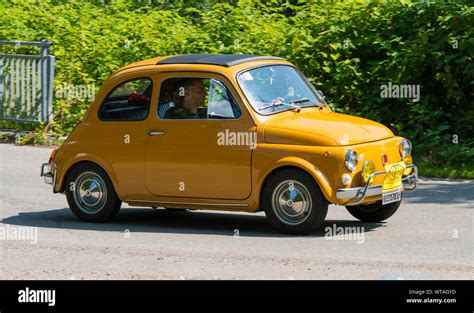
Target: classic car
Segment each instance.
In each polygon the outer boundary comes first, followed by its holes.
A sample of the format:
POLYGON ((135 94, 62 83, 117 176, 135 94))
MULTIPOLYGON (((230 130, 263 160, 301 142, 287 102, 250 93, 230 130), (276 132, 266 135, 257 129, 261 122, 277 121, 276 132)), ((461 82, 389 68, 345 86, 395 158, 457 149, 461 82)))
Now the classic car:
POLYGON ((403 192, 417 188, 418 174, 411 156, 412 148, 409 140, 396 136, 386 127, 371 120, 335 112, 325 101, 322 91, 316 89, 295 66, 280 57, 245 55, 220 55, 190 54, 149 59, 131 64, 116 71, 104 83, 82 119, 61 146, 53 151, 48 162, 42 165, 41 173, 46 183, 52 184, 53 193, 65 193, 70 209, 80 221, 103 222, 115 217, 123 201, 131 206, 187 210, 199 209, 255 212, 264 211, 270 224, 281 232, 293 234, 308 234, 322 227, 330 204, 342 205, 357 219, 367 222, 380 222, 392 216, 400 206, 403 192))

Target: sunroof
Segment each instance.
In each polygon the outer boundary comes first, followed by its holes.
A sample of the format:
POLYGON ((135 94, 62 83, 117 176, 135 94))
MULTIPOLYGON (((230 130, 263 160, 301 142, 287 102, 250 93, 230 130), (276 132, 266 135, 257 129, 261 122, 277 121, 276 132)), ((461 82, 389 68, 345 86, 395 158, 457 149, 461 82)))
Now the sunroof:
POLYGON ((202 54, 187 54, 167 58, 156 63, 157 65, 164 64, 206 64, 223 66, 228 67, 239 64, 253 61, 264 60, 284 60, 283 58, 271 56, 259 56, 243 54, 224 54, 220 55, 202 54))

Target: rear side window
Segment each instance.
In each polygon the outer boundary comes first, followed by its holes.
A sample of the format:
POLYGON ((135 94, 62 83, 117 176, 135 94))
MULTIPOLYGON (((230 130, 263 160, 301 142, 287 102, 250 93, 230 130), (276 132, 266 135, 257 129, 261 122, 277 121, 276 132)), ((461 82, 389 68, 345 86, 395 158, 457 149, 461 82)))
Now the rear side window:
POLYGON ((106 121, 140 121, 145 120, 149 113, 152 93, 152 80, 149 78, 136 78, 122 83, 115 87, 112 92, 110 92, 101 105, 99 112, 99 119, 106 121))

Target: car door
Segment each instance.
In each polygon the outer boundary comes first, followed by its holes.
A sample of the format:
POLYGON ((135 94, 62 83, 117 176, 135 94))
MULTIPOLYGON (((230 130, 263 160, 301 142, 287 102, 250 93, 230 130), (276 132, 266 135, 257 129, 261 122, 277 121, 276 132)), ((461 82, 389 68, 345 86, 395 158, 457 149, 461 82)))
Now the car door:
POLYGON ((223 77, 214 73, 180 72, 162 74, 159 101, 155 117, 149 120, 145 151, 145 166, 146 184, 149 191, 156 196, 225 199, 245 199, 251 194, 251 160, 253 144, 256 140, 255 125, 251 117, 237 97, 232 85, 223 77), (198 108, 199 118, 182 115, 187 110, 183 109, 187 104, 185 99, 179 105, 181 93, 188 93, 188 87, 179 85, 189 80, 193 82, 189 87, 190 93, 197 80, 202 80, 202 84, 197 84, 198 90, 203 85, 206 94, 202 105, 198 108), (243 139, 253 137, 246 142, 233 140, 240 134, 243 139), (175 116, 165 113, 170 109, 175 112, 175 116))
POLYGON ((81 138, 88 143, 86 152, 105 162, 110 166, 118 184, 117 188, 121 190, 124 196, 147 194, 144 179, 144 155, 145 141, 144 134, 147 129, 147 120, 153 116, 152 104, 157 98, 156 88, 160 84, 155 81, 155 73, 145 72, 135 72, 120 76, 108 83, 110 87, 102 99, 96 99, 100 103, 97 113, 90 117, 91 121, 85 124, 81 138))

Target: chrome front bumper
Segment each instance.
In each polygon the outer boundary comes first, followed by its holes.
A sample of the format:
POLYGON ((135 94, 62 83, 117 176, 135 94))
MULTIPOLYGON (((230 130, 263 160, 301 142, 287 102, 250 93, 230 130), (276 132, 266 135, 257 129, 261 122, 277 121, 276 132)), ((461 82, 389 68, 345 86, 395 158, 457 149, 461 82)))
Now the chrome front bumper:
MULTIPOLYGON (((336 197, 338 199, 343 199, 352 200, 344 205, 357 205, 364 201, 365 198, 369 196, 377 196, 382 195, 382 185, 378 185, 370 186, 371 181, 377 176, 386 174, 386 171, 381 171, 372 174, 367 181, 364 187, 346 188, 342 188, 337 190, 336 197)), ((414 164, 406 166, 408 168, 412 168, 414 169, 413 173, 407 176, 402 179, 402 190, 406 191, 410 191, 416 189, 418 184, 418 172, 417 168, 414 164)))
POLYGON ((43 163, 41 167, 41 175, 39 176, 43 177, 45 183, 48 184, 53 185, 54 187, 55 179, 55 174, 57 171, 57 167, 55 163, 54 162, 52 163, 43 163))

